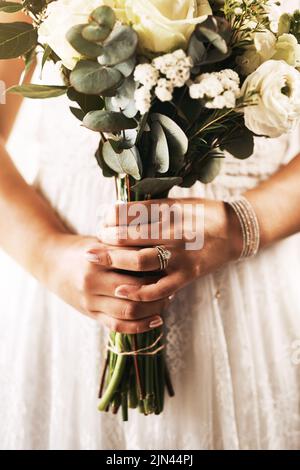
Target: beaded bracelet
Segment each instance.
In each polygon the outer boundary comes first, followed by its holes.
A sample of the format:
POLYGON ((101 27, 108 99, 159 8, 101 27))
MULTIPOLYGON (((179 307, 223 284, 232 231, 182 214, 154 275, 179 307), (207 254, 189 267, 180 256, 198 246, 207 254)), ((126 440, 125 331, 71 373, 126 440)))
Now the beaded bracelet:
POLYGON ((240 257, 242 259, 253 257, 257 254, 260 244, 260 230, 258 220, 254 210, 252 206, 248 200, 244 196, 240 196, 240 197, 232 199, 227 202, 232 208, 236 214, 239 220, 241 226, 243 239, 243 248, 240 257))

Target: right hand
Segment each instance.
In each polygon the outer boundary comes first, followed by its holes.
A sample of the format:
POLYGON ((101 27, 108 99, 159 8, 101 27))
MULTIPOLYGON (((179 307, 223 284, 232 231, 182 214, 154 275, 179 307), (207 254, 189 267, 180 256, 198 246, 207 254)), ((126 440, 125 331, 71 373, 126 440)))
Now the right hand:
POLYGON ((49 289, 78 311, 95 319, 101 321, 112 330, 124 333, 134 334, 144 332, 161 325, 163 321, 161 315, 169 302, 168 299, 145 303, 116 298, 114 293, 119 285, 128 284, 139 286, 154 282, 152 276, 146 273, 143 277, 127 273, 89 262, 87 254, 91 248, 97 246, 105 259, 107 249, 106 245, 102 244, 95 238, 64 234, 60 234, 48 241, 44 260, 43 281, 49 289))

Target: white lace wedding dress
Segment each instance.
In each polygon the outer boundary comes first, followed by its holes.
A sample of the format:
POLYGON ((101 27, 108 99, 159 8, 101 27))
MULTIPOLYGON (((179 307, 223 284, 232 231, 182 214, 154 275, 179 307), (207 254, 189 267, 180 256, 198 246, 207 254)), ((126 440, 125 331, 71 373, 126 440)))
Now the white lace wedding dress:
MULTIPOLYGON (((229 265, 215 274, 204 277, 180 292, 166 315, 168 334, 168 359, 176 392, 175 398, 167 399, 164 415, 145 417, 131 411, 129 423, 123 424, 119 417, 97 412, 97 396, 100 371, 105 349, 107 334, 105 329, 78 313, 48 291, 2 255, 0 269, 1 288, 0 303, 0 448, 5 449, 295 449, 300 448, 300 235, 296 235, 260 252, 255 259, 229 265)), ((38 169, 35 184, 65 221, 80 234, 95 234, 99 205, 114 201, 114 186, 112 180, 103 178, 93 156, 98 137, 80 126, 66 108, 65 97, 43 102, 26 102, 21 110, 9 147, 21 167, 36 157, 38 169)), ((190 190, 176 190, 176 195, 221 198, 240 193, 266 179, 300 150, 299 134, 272 140, 257 139, 255 153, 249 160, 241 162, 227 157, 220 176, 209 186, 197 184, 190 190)), ((50 70, 47 81, 55 79, 50 70)))

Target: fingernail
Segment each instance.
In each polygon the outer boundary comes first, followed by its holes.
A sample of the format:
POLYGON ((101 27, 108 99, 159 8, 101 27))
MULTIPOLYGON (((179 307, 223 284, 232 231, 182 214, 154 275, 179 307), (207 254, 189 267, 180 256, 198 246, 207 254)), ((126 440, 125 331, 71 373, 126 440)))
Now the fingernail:
POLYGON ((86 255, 85 255, 87 260, 92 263, 100 264, 100 260, 98 255, 94 253, 88 253, 90 252, 86 253, 86 255))
POLYGON ((156 317, 158 318, 150 322, 149 327, 150 328, 152 329, 157 328, 162 325, 163 325, 163 321, 161 317, 156 317))
POLYGON ((121 298, 126 299, 130 296, 129 295, 140 289, 140 286, 137 286, 132 285, 128 286, 120 286, 116 288, 115 292, 115 296, 121 298))

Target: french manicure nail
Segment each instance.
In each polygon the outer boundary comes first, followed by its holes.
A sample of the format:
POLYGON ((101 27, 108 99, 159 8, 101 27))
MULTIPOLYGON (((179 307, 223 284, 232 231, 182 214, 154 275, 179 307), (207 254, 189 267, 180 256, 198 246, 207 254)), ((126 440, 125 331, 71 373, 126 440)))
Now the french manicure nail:
POLYGON ((130 294, 133 294, 141 288, 141 286, 133 285, 124 285, 116 288, 115 292, 115 296, 117 297, 124 298, 128 298, 130 294))
POLYGON ((156 317, 158 318, 150 322, 149 327, 152 329, 157 328, 162 325, 163 325, 163 321, 161 317, 156 317))
POLYGON ((116 288, 115 292, 115 296, 119 298, 128 299, 128 290, 126 288, 122 287, 117 287, 119 288, 116 288))
POLYGON ((97 264, 100 264, 100 260, 98 255, 94 253, 88 253, 90 252, 86 253, 86 258, 89 262, 97 264))

